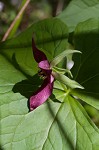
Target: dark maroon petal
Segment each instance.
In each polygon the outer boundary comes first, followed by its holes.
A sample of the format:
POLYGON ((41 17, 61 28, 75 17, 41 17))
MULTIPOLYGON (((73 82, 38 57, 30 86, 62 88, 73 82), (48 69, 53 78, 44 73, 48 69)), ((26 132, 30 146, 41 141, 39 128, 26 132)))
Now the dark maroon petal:
POLYGON ((54 78, 51 74, 50 76, 50 80, 47 78, 45 79, 43 84, 42 85, 38 90, 30 99, 30 110, 32 111, 33 110, 45 102, 49 97, 52 93, 53 88, 53 84, 54 78))
POLYGON ((47 58, 45 54, 36 47, 33 37, 32 39, 32 46, 34 58, 36 61, 38 63, 44 60, 47 60, 47 58))

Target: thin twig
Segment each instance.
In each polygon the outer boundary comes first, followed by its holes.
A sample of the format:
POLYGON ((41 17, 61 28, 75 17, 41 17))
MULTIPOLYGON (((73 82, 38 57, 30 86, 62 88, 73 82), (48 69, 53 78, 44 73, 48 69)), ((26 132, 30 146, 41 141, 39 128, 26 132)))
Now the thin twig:
POLYGON ((13 28, 16 22, 20 17, 26 8, 30 1, 31 0, 27 0, 25 4, 24 5, 15 18, 6 32, 2 40, 3 41, 5 41, 13 28))
POLYGON ((57 5, 56 12, 56 16, 62 11, 64 2, 61 0, 59 0, 57 5))

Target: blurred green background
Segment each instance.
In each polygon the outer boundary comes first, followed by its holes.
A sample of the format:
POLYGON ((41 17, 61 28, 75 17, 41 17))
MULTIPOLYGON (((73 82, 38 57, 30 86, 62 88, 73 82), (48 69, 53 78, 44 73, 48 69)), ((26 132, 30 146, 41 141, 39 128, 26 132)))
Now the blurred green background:
MULTIPOLYGON (((33 23, 39 20, 40 20, 54 16, 58 15, 68 4, 71 0, 31 0, 28 6, 27 6, 23 16, 21 20, 21 22, 18 28, 17 33, 19 33, 29 26, 33 23)), ((19 11, 22 4, 25 0, 0 0, 0 40, 1 40, 3 36, 9 27, 11 23, 15 18, 19 11)))

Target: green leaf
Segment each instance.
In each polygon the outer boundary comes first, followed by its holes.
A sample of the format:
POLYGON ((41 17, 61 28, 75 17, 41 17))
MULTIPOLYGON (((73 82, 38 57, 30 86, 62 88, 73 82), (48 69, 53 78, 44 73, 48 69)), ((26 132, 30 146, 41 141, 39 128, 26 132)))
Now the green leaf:
POLYGON ((84 101, 90 105, 94 107, 99 110, 99 94, 92 93, 80 90, 74 90, 70 93, 74 94, 72 95, 75 96, 84 101))
POLYGON ((43 21, 41 21, 32 25, 32 26, 25 31, 14 39, 9 40, 3 43, 1 43, 0 48, 4 51, 3 49, 9 49, 15 48, 17 49, 22 47, 23 48, 31 48, 31 40, 34 32, 35 34, 35 40, 37 45, 40 49, 44 50, 44 51, 49 59, 49 60, 56 56, 66 49, 68 45, 68 29, 66 25, 61 21, 59 19, 53 18, 51 19, 46 19, 43 21))
POLYGON ((91 19, 88 20, 84 22, 79 24, 76 28, 74 38, 74 44, 77 50, 78 48, 82 53, 82 55, 81 56, 75 55, 73 58, 75 64, 72 70, 73 76, 75 77, 76 81, 80 83, 85 89, 85 96, 80 96, 84 93, 79 93, 79 90, 78 92, 79 98, 80 98, 85 101, 89 104, 99 109, 99 73, 99 20, 91 19), (88 98, 92 96, 92 98, 88 98))
POLYGON ((35 32, 37 36, 36 42, 39 48, 43 48, 49 60, 56 56, 61 52, 66 49, 67 35, 67 28, 62 22, 57 19, 48 19, 37 23, 32 26, 16 38, 7 41, 0 44, 0 106, 0 126, 1 124, 0 142, 1 148, 5 150, 33 150, 31 149, 40 150, 51 150, 49 149, 60 150, 62 149, 67 150, 71 150, 75 149, 80 150, 88 149, 93 150, 98 150, 99 144, 99 135, 98 130, 89 118, 85 111, 80 104, 66 93, 62 88, 59 82, 55 82, 56 86, 53 91, 52 95, 48 101, 33 111, 29 113, 28 102, 30 97, 40 85, 41 81, 37 75, 38 68, 36 63, 33 58, 31 44, 32 46, 32 33, 35 32))
MULTIPOLYGON (((15 101, 5 105, 7 107, 3 107, 4 112, 2 112, 2 133, 1 131, 2 136, 1 140, 3 147, 5 150, 10 149, 8 150, 12 149, 16 150, 21 148, 22 150, 27 149, 25 150, 35 149, 40 150, 44 150, 54 148, 52 149, 58 150, 62 149, 62 148, 70 150, 74 149, 81 150, 90 148, 90 150, 98 150, 99 142, 99 134, 97 129, 93 123, 91 121, 85 111, 79 103, 72 98, 70 97, 65 97, 65 93, 61 94, 59 98, 57 95, 57 99, 64 101, 63 103, 53 102, 50 100, 32 112, 27 114, 21 114, 22 111, 18 109, 22 106, 24 106, 25 101, 22 103, 18 101, 16 101, 17 105, 13 108, 13 102, 15 105, 15 101), (8 115, 8 111, 10 111, 10 116, 8 115), (17 111, 14 110, 16 109, 17 111)), ((54 90, 54 94, 59 93, 59 91, 55 92, 54 90)))
POLYGON ((14 53, 15 55, 15 57, 13 61, 15 62, 15 58, 16 60, 22 69, 20 70, 24 70, 24 72, 29 74, 32 75, 36 72, 37 72, 37 66, 35 62, 33 64, 34 58, 33 60, 32 49, 32 37, 34 32, 36 35, 36 39, 35 39, 37 44, 40 49, 42 48, 44 52, 47 56, 49 60, 49 61, 58 54, 66 49, 67 45, 68 29, 65 24, 58 19, 46 19, 46 20, 36 23, 38 24, 33 24, 31 27, 21 34, 14 39, 14 38, 5 42, 2 42, 0 46, 2 55, 12 62, 12 57, 14 53))
POLYGON ((82 53, 80 52, 81 51, 68 49, 58 55, 51 61, 50 66, 53 67, 57 65, 64 57, 66 57, 71 54, 76 53, 82 53))
POLYGON ((99 18, 99 1, 97 0, 72 0, 62 13, 59 13, 61 14, 57 17, 60 18, 67 26, 68 24, 69 30, 70 32, 74 31, 74 30, 76 26, 79 22, 82 22, 90 18, 99 18))
POLYGON ((84 109, 78 101, 74 100, 74 98, 70 97, 69 96, 69 100, 72 110, 72 111, 76 120, 76 129, 77 133, 76 136, 77 134, 76 138, 79 139, 77 143, 77 147, 76 148, 77 150, 80 149, 84 149, 88 150, 86 149, 98 150, 99 144, 99 131, 94 125, 91 121, 89 117, 84 109))
POLYGON ((64 84, 68 87, 72 89, 77 88, 84 89, 83 86, 82 86, 78 83, 75 81, 70 79, 66 76, 57 72, 52 72, 52 74, 54 77, 56 79, 64 84))

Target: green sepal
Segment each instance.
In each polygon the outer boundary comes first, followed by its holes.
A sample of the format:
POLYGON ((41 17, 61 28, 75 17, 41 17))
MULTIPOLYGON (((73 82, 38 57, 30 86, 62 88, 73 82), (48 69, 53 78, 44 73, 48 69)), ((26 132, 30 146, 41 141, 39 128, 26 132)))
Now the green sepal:
POLYGON ((69 69, 65 69, 54 66, 52 69, 52 70, 61 74, 65 74, 66 72, 72 79, 73 77, 73 76, 70 70, 69 69))
POLYGON ((57 65, 62 59, 70 54, 77 53, 81 53, 81 52, 77 50, 73 50, 69 49, 62 52, 62 53, 57 56, 51 61, 50 66, 51 68, 57 65))
POLYGON ((82 86, 74 80, 69 79, 68 77, 62 74, 60 74, 56 72, 52 72, 52 74, 56 80, 57 80, 61 82, 67 86, 68 87, 72 89, 77 88, 84 89, 84 87, 82 86))

